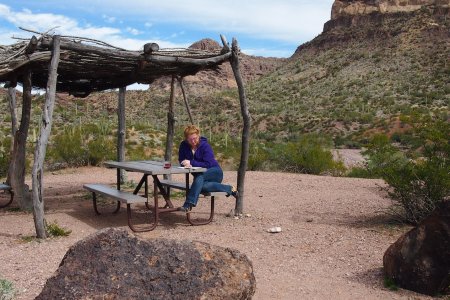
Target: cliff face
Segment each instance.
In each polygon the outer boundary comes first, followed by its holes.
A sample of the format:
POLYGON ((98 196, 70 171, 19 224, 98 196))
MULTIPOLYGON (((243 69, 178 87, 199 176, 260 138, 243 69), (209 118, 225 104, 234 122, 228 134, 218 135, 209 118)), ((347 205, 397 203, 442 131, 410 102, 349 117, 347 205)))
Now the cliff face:
POLYGON ((450 3, 448 0, 364 0, 336 0, 332 6, 331 19, 332 21, 341 17, 348 16, 365 15, 373 13, 379 13, 383 14, 387 13, 410 12, 420 9, 424 6, 433 5, 448 7, 450 3))
POLYGON ((450 89, 448 82, 448 60, 450 33, 449 1, 415 0, 377 0, 353 1, 336 0, 332 9, 332 18, 324 26, 323 32, 311 41, 299 46, 294 54, 284 66, 256 81, 248 90, 254 124, 262 124, 274 132, 281 132, 284 137, 295 138, 298 132, 326 132, 336 136, 363 135, 378 123, 389 124, 398 114, 408 114, 415 110, 425 113, 447 116, 449 111, 450 89), (269 124, 266 120, 268 116, 280 116, 269 124))
POLYGON ((450 7, 450 0, 336 0, 333 4, 331 14, 331 20, 324 24, 324 33, 332 30, 336 28, 345 28, 362 26, 371 27, 375 32, 378 26, 382 25, 390 20, 398 20, 398 23, 403 23, 414 16, 417 11, 425 9, 431 11, 434 16, 444 16, 449 15, 450 7))

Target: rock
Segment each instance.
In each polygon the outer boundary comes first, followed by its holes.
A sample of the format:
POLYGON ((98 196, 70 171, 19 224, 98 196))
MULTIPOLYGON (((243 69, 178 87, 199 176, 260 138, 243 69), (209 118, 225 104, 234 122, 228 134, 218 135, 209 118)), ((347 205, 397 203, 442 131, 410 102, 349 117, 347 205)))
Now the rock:
POLYGON ((271 227, 273 228, 269 228, 267 231, 267 232, 272 233, 280 233, 282 231, 281 227, 271 227))
POLYGON ((332 7, 331 18, 333 20, 343 16, 367 15, 374 13, 383 13, 381 14, 389 13, 410 12, 418 10, 424 6, 431 5, 437 5, 448 6, 448 1, 444 0, 404 0, 400 1, 384 0, 372 1, 374 0, 335 0, 332 7))
POLYGON ((383 258, 383 262, 385 274, 401 287, 421 293, 431 295, 444 292, 449 288, 450 282, 450 201, 447 201, 431 215, 415 228, 406 233, 387 249, 383 258))
POLYGON ((48 279, 41 293, 36 299, 250 299, 254 293, 256 284, 251 261, 243 254, 235 250, 210 245, 206 243, 163 239, 141 240, 123 230, 109 228, 100 231, 73 245, 67 252, 54 276, 48 279))

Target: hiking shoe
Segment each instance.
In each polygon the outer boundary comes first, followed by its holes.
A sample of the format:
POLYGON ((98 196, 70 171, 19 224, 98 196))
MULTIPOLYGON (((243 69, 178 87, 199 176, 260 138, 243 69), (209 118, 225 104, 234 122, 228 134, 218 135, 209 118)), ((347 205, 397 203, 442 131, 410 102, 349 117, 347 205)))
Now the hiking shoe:
POLYGON ((232 191, 231 195, 237 199, 238 199, 239 195, 239 193, 236 187, 234 186, 232 186, 232 191))
POLYGON ((192 210, 192 206, 190 205, 187 207, 183 205, 183 206, 180 207, 176 210, 187 213, 191 211, 192 210))

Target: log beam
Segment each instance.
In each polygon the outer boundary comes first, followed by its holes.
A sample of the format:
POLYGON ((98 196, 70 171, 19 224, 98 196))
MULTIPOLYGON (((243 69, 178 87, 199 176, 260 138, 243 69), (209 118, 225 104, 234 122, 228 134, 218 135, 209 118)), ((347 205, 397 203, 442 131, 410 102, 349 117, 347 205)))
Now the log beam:
POLYGON ((243 120, 242 142, 241 151, 241 156, 240 163, 238 171, 237 183, 239 194, 238 200, 236 198, 235 210, 235 214, 243 214, 243 207, 245 177, 246 171, 248 164, 249 149, 250 129, 250 116, 248 108, 248 104, 244 88, 244 85, 242 77, 240 73, 239 64, 239 60, 238 55, 240 51, 237 40, 233 37, 232 44, 232 55, 230 61, 231 66, 235 77, 238 88, 240 104, 241 108, 241 112, 243 120))
POLYGON ((46 238, 47 236, 44 213, 43 183, 44 167, 44 163, 49 136, 51 132, 52 120, 56 95, 57 73, 60 55, 60 36, 55 35, 53 38, 51 59, 49 67, 45 101, 39 137, 35 148, 34 161, 32 173, 32 186, 33 214, 37 238, 46 238))
POLYGON ((179 77, 178 79, 180 87, 182 92, 183 98, 185 105, 189 118, 190 122, 192 125, 195 124, 193 120, 193 118, 191 112, 190 107, 185 90, 183 82, 184 77, 179 77))
MULTIPOLYGON (((32 205, 28 187, 25 183, 25 173, 26 151, 26 143, 29 129, 31 112, 31 104, 32 98, 31 94, 32 86, 31 79, 32 75, 30 70, 27 70, 23 76, 23 98, 21 118, 19 128, 15 131, 14 138, 13 147, 9 169, 10 178, 9 178, 11 186, 15 194, 15 197, 19 205, 22 210, 31 210, 32 205)), ((15 105, 11 103, 12 99, 10 99, 10 106, 15 105)), ((15 98, 15 89, 8 88, 14 90, 14 100, 15 98)), ((11 115, 13 115, 12 106, 11 108, 11 115)), ((14 115, 15 113, 15 107, 14 109, 14 115)))
POLYGON ((144 45, 144 53, 146 54, 150 54, 154 52, 157 52, 159 49, 159 45, 156 43, 148 43, 144 45))
POLYGON ((175 123, 174 110, 175 87, 175 76, 172 76, 171 87, 171 91, 169 101, 167 117, 167 133, 166 146, 164 159, 167 161, 171 161, 173 148, 174 130, 175 123))
MULTIPOLYGON (((118 161, 125 161, 125 149, 126 127, 125 104, 126 87, 119 88, 118 105, 118 111, 117 109, 118 117, 118 128, 117 151, 117 155, 118 161)), ((118 183, 122 184, 126 182, 126 177, 125 170, 121 169, 118 169, 118 183)), ((119 188, 120 190, 120 185, 119 188)))

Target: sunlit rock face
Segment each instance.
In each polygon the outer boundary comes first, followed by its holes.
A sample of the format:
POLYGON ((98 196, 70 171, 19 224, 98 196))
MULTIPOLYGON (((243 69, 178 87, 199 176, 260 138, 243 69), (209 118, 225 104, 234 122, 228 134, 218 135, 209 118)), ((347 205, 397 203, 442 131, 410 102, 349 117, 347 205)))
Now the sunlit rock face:
POLYGON ((450 6, 450 0, 336 0, 333 5, 331 15, 331 19, 334 20, 340 17, 347 16, 365 15, 373 13, 381 13, 383 14, 388 13, 407 12, 411 12, 419 9, 423 6, 433 5, 446 7, 450 6))

